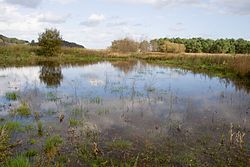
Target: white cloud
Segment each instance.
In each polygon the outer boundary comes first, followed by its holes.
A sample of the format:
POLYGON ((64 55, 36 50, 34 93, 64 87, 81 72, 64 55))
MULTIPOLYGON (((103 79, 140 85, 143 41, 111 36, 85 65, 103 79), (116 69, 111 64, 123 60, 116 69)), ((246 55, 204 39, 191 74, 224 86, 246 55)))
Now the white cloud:
POLYGON ((162 7, 172 7, 189 6, 215 11, 221 13, 227 14, 242 15, 250 15, 250 0, 201 0, 136 0, 138 1, 132 0, 106 0, 104 1, 109 1, 119 3, 142 4, 149 5, 156 7, 164 8, 162 7))
POLYGON ((38 20, 39 22, 50 23, 56 24, 65 23, 66 21, 70 16, 68 13, 68 15, 64 15, 62 16, 54 14, 49 12, 50 13, 40 14, 42 15, 38 16, 38 20))
POLYGON ((209 4, 207 6, 219 11, 223 13, 229 14, 244 15, 250 15, 250 1, 248 0, 236 0, 238 1, 232 0, 219 0, 221 1, 215 0, 210 0, 209 4))
POLYGON ((25 7, 34 8, 38 6, 42 1, 43 0, 4 0, 4 2, 11 4, 24 6, 25 7))
POLYGON ((98 25, 105 20, 105 16, 102 14, 93 14, 89 16, 87 20, 80 23, 82 25, 89 27, 93 27, 98 25))

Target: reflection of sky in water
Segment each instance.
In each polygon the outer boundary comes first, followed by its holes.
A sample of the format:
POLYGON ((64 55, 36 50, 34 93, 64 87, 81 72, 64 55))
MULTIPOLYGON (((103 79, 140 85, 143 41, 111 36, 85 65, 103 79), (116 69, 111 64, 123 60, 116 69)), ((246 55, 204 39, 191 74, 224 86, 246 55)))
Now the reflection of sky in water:
POLYGON ((147 94, 147 90, 165 91, 172 90, 177 96, 207 97, 216 95, 222 92, 235 92, 233 85, 227 85, 217 78, 209 78, 203 75, 195 74, 188 72, 186 73, 180 70, 147 65, 137 63, 132 69, 132 70, 126 73, 113 66, 109 63, 98 63, 98 64, 75 67, 62 68, 63 80, 58 88, 49 88, 40 81, 39 74, 41 67, 8 68, 0 70, 0 96, 4 96, 6 92, 15 90, 15 88, 23 90, 34 88, 38 88, 43 91, 49 91, 56 90, 64 94, 70 95, 74 94, 76 89, 78 95, 83 97, 91 95, 93 96, 112 97, 116 97, 117 93, 113 92, 125 92, 130 95, 132 89, 143 94, 147 94))
POLYGON ((90 65, 67 67, 62 67, 61 70, 63 76, 59 86, 52 88, 47 87, 44 83, 40 81, 40 72, 42 67, 9 68, 0 70, 0 103, 7 102, 5 98, 5 93, 10 91, 19 90, 33 96, 27 96, 28 100, 32 105, 32 110, 37 111, 47 111, 51 108, 56 108, 61 111, 71 111, 75 104, 71 103, 74 99, 75 93, 78 97, 82 97, 83 105, 92 111, 95 112, 101 109, 108 109, 113 113, 102 117, 92 116, 93 122, 103 128, 105 127, 110 128, 112 125, 117 127, 122 126, 123 119, 127 119, 134 126, 143 129, 151 128, 153 124, 161 124, 171 122, 170 120, 185 122, 185 127, 199 128, 202 123, 206 127, 210 122, 226 123, 228 124, 232 122, 245 126, 250 127, 250 123, 244 120, 249 120, 250 104, 250 95, 242 90, 237 92, 233 84, 227 84, 217 77, 212 78, 199 74, 195 74, 178 69, 167 68, 139 63, 135 63, 129 66, 128 62, 124 67, 121 63, 115 65, 112 63, 105 62, 90 65), (62 99, 63 104, 69 103, 69 105, 57 105, 53 102, 46 101, 44 97, 48 92, 57 92, 62 99), (98 96, 104 101, 103 104, 97 105, 88 103, 88 100, 98 96), (127 112, 128 110, 137 112, 127 112))

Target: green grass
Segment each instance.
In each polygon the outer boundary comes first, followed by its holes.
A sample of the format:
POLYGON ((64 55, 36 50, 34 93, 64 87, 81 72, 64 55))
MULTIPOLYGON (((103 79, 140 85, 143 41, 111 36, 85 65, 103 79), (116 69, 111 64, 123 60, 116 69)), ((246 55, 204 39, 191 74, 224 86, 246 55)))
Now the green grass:
POLYGON ((27 117, 31 115, 31 111, 27 103, 23 102, 21 104, 17 109, 11 110, 12 113, 15 114, 22 116, 27 117))
POLYGON ((127 140, 117 139, 115 140, 114 140, 111 142, 107 143, 107 145, 108 145, 110 149, 119 150, 124 150, 132 148, 133 144, 133 143, 127 140))
POLYGON ((72 118, 70 118, 69 123, 69 125, 75 127, 73 126, 78 126, 80 122, 76 119, 72 118))
POLYGON ((35 139, 31 139, 30 138, 29 143, 32 145, 36 144, 37 141, 35 139))
POLYGON ((21 130, 21 126, 22 126, 21 122, 11 121, 9 122, 7 122, 5 126, 5 127, 7 130, 12 132, 15 131, 21 130))
POLYGON ((16 157, 8 160, 8 162, 4 165, 2 166, 4 167, 31 167, 31 165, 28 159, 29 158, 27 158, 23 156, 18 156, 16 157))
POLYGON ((37 124, 37 132, 39 136, 43 136, 43 125, 41 121, 38 121, 37 124))
POLYGON ((15 101, 16 100, 19 98, 18 94, 15 92, 7 92, 5 95, 6 99, 15 101))
POLYGON ((25 156, 29 158, 32 157, 39 155, 38 154, 38 152, 36 150, 32 149, 29 150, 25 152, 25 156))
POLYGON ((51 92, 47 93, 47 99, 50 101, 57 101, 59 99, 55 93, 51 92))
POLYGON ((7 126, 0 126, 0 164, 1 166, 1 162, 5 162, 9 155, 11 154, 9 140, 10 140, 10 136, 9 132, 10 133, 6 127, 7 126))
POLYGON ((98 97, 90 98, 90 103, 92 103, 101 104, 103 100, 102 99, 101 97, 97 96, 98 97))
POLYGON ((54 153, 56 152, 58 147, 63 143, 63 139, 58 135, 56 135, 51 137, 50 137, 46 139, 44 149, 46 154, 47 153, 49 154, 53 152, 54 153))

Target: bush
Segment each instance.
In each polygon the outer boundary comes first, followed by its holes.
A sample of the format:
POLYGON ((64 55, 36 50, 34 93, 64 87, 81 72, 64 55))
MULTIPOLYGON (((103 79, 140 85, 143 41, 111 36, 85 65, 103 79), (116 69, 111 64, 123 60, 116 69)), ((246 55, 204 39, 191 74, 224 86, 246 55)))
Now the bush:
POLYGON ((185 46, 186 45, 174 43, 167 41, 163 41, 160 45, 160 50, 161 52, 174 53, 184 53, 186 49, 185 46))
POLYGON ((44 33, 40 34, 39 33, 38 44, 41 48, 40 53, 45 56, 55 56, 59 54, 57 53, 60 53, 62 41, 62 38, 59 31, 56 29, 46 29, 44 33))
POLYGON ((117 40, 113 41, 112 44, 111 48, 113 51, 122 52, 137 52, 139 49, 139 45, 141 45, 137 42, 131 39, 127 38, 119 40, 117 40))

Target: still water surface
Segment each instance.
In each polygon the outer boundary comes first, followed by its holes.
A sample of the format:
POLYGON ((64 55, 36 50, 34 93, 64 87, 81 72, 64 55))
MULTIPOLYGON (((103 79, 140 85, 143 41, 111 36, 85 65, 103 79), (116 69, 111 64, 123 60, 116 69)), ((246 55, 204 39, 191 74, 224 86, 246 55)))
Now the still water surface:
POLYGON ((69 126, 68 120, 72 118, 85 122, 90 127, 97 130, 102 134, 103 139, 124 138, 133 141, 146 139, 153 142, 156 136, 169 136, 176 137, 175 133, 182 132, 186 136, 190 136, 194 139, 205 134, 209 134, 213 136, 218 136, 218 141, 222 134, 227 136, 230 129, 231 122, 234 126, 240 127, 246 134, 245 139, 249 147, 250 123, 250 94, 243 89, 236 89, 235 85, 223 79, 194 73, 180 69, 171 68, 148 64, 137 61, 130 62, 102 62, 94 64, 88 64, 80 66, 58 66, 50 65, 15 68, 6 68, 0 70, 0 116, 9 119, 30 123, 34 119, 18 117, 12 118, 8 116, 9 111, 19 105, 21 101, 27 102, 33 112, 40 112, 42 121, 54 128, 54 132, 66 136, 68 126, 69 126), (12 91, 20 93, 20 99, 17 101, 10 101, 6 99, 5 94, 12 91), (64 123, 58 125, 58 117, 61 114, 65 115, 64 123))

